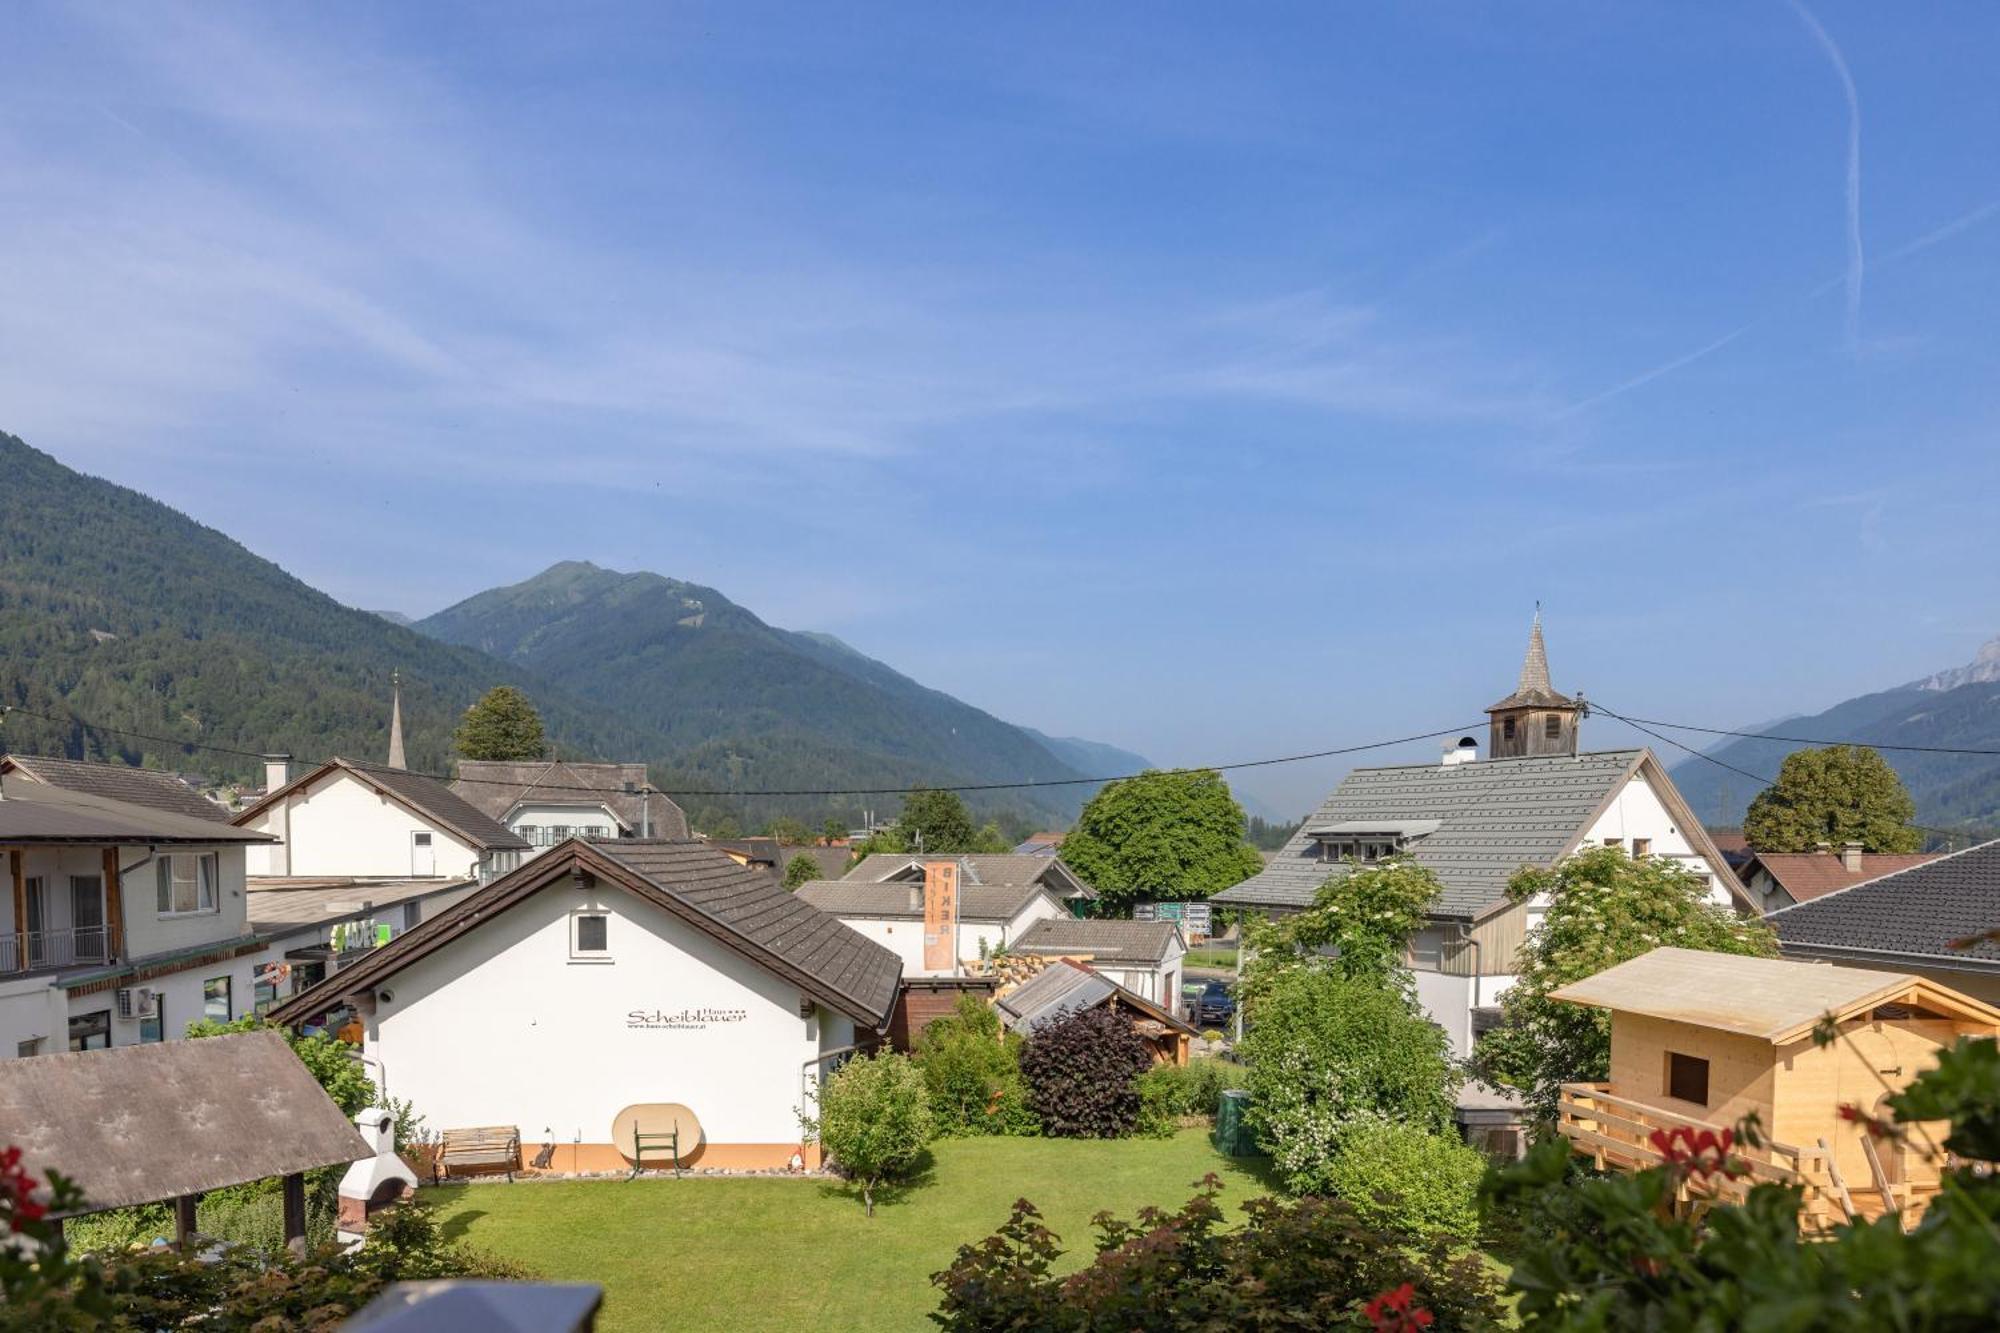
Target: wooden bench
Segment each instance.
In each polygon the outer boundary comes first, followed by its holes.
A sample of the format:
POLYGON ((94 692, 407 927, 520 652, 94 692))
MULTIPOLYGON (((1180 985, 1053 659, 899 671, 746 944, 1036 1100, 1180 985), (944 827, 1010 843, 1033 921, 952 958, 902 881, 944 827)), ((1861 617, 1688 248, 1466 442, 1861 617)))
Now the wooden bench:
POLYGON ((499 1167, 505 1170, 511 1183, 513 1172, 519 1165, 520 1141, 518 1127, 493 1126, 442 1130, 437 1161, 442 1173, 449 1174, 461 1168, 484 1167, 499 1167))

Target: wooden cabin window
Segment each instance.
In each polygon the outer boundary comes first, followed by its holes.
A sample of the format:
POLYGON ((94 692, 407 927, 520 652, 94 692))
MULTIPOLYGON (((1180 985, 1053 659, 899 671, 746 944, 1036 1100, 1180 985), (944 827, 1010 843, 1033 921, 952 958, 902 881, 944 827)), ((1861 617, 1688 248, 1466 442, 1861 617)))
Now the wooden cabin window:
POLYGON ((1667 1094, 1677 1099, 1703 1105, 1708 1105, 1710 1061, 1676 1052, 1667 1052, 1667 1094))
POLYGON ((1562 719, 1560 715, 1552 714, 1546 717, 1544 729, 1546 739, 1559 739, 1562 733, 1562 719))
POLYGON ((1516 719, 1510 717, 1503 719, 1503 738, 1510 740, 1514 739, 1516 735, 1516 719))
POLYGON ((1632 839, 1631 853, 1634 858, 1644 857, 1650 854, 1651 838, 1636 837, 1632 839))

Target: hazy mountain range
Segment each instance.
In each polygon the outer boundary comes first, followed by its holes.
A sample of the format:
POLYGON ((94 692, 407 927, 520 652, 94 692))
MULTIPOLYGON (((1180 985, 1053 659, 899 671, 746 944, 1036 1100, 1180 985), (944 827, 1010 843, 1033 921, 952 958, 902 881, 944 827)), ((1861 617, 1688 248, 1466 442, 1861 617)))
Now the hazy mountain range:
MULTIPOLYGON (((444 772, 456 717, 493 683, 517 683, 532 695, 561 754, 646 761, 697 817, 706 809, 755 822, 781 811, 810 817, 896 808, 895 796, 739 798, 732 793, 1074 780, 1146 767, 1142 757, 1084 740, 1045 737, 924 686, 830 636, 774 628, 718 591, 649 573, 622 573, 566 561, 525 582, 484 592, 420 621, 345 607, 228 538, 137 492, 72 470, 8 434, 0 440, 0 697, 14 704, 0 747, 119 760, 226 778, 256 778, 261 753, 282 749, 301 759, 385 754, 391 671, 400 673, 411 766, 444 772)), ((1081 784, 979 794, 975 806, 1038 823, 1067 821, 1092 789, 1081 784)))

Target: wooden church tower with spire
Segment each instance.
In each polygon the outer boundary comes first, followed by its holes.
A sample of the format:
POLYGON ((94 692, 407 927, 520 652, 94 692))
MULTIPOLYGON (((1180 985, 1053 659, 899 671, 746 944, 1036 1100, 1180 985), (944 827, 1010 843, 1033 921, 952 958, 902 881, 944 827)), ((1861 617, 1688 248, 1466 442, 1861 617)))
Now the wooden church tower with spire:
POLYGON ((1490 720, 1489 757, 1495 759, 1575 755, 1577 751, 1578 724, 1582 709, 1581 701, 1556 692, 1552 685, 1538 606, 1532 626, 1528 647, 1515 692, 1486 709, 1490 720))
POLYGON ((400 671, 392 671, 392 706, 387 765, 394 769, 406 769, 405 749, 400 701, 400 671))

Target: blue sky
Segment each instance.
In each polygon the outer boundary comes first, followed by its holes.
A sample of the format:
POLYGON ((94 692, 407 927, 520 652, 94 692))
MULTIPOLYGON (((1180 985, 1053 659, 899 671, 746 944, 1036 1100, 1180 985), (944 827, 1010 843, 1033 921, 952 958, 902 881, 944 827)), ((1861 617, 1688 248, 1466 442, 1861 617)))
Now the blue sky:
MULTIPOLYGON (((27 6, 10 11, 0 138, 0 430, 179 506, 346 601, 420 614, 568 557, 704 581, 783 626, 822 629, 999 715, 1185 762, 1228 761, 1464 724, 1511 685, 1534 601, 1544 601, 1556 681, 1623 710, 1725 726, 1813 708, 1962 661, 1999 629, 2000 376, 2000 6, 1583 3, 1521 5, 1061 6, 27 6)), ((1303 810, 1341 770, 1314 764, 1244 779, 1282 811, 1303 810)))

